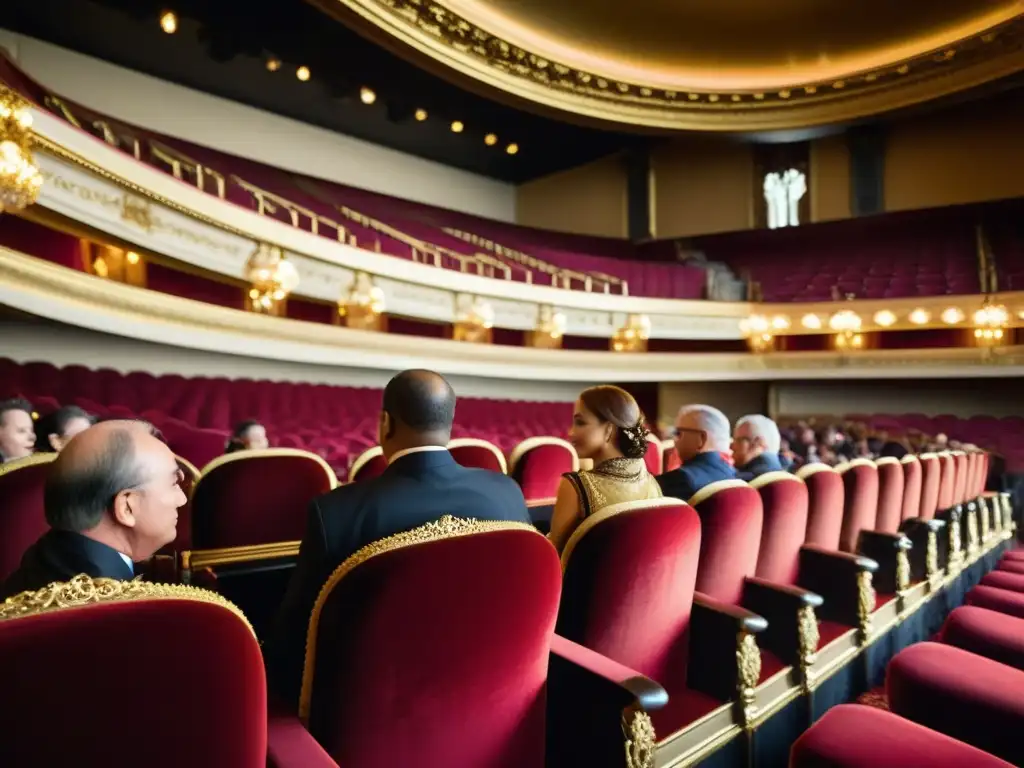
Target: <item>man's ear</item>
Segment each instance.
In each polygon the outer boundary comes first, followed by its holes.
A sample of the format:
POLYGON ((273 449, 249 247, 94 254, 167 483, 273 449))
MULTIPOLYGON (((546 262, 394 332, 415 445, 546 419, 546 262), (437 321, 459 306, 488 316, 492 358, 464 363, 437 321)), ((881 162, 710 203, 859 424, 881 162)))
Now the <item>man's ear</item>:
POLYGON ((386 411, 381 411, 380 420, 380 430, 383 437, 389 439, 393 437, 394 431, 394 425, 390 414, 386 411))
POLYGON ((130 528, 134 528, 136 524, 136 518, 133 509, 133 500, 134 492, 127 490, 118 493, 114 498, 112 506, 112 514, 116 522, 121 525, 130 528))

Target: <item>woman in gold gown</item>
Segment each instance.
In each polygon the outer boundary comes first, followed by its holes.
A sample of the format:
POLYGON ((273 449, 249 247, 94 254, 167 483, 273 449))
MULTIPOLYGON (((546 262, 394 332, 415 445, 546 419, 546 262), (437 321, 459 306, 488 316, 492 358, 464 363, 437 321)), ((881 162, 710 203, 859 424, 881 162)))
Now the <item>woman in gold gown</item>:
POLYGON ((663 495, 653 476, 647 471, 644 459, 648 443, 644 416, 634 398, 620 387, 605 385, 584 390, 576 404, 569 438, 580 458, 593 460, 593 469, 564 474, 558 490, 549 537, 560 553, 581 520, 608 506, 623 502, 658 498, 663 495))

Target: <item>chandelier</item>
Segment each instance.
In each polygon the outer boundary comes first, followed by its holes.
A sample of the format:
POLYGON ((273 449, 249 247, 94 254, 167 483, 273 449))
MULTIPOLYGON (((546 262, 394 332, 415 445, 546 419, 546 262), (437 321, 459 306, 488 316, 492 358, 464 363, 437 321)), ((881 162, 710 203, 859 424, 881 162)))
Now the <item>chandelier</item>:
POLYGON ((645 352, 647 348, 647 342, 650 336, 651 324, 650 318, 642 314, 631 314, 627 316, 626 323, 616 331, 611 340, 611 350, 617 352, 645 352))
POLYGON ((537 323, 529 338, 529 345, 536 348, 557 349, 561 347, 563 337, 565 333, 567 321, 564 314, 555 310, 552 305, 539 305, 537 323))
POLYGON ((0 213, 19 211, 36 202, 43 182, 42 176, 34 161, 30 150, 32 138, 31 128, 32 117, 27 100, 6 86, 0 85, 0 213))
POLYGON ((368 273, 360 271, 355 274, 353 281, 348 291, 338 302, 338 310, 339 316, 347 327, 368 330, 382 330, 382 317, 385 310, 385 302, 383 290, 374 285, 373 279, 368 273))
POLYGON ((740 321, 740 329, 747 341, 750 350, 755 353, 766 353, 774 350, 776 334, 788 330, 791 326, 791 320, 786 315, 777 315, 769 319, 766 315, 754 314, 740 321))
POLYGON ((999 345, 1003 342, 1006 328, 1009 322, 1009 311, 1002 305, 992 303, 991 298, 986 298, 981 308, 974 313, 973 319, 975 327, 974 336, 977 343, 989 346, 999 345))
POLYGON ((286 259, 279 247, 260 243, 247 262, 244 275, 251 285, 248 295, 248 308, 257 313, 277 316, 281 314, 284 300, 299 285, 299 276, 294 264, 286 259))
POLYGON ((858 350, 864 347, 864 338, 860 331, 862 324, 862 318, 856 313, 849 309, 836 312, 829 318, 829 327, 835 332, 834 345, 837 350, 858 350))
POLYGON ((489 343, 494 322, 494 311, 492 306, 479 296, 470 296, 463 294, 458 297, 456 305, 456 319, 453 329, 453 336, 454 340, 478 343, 489 343))

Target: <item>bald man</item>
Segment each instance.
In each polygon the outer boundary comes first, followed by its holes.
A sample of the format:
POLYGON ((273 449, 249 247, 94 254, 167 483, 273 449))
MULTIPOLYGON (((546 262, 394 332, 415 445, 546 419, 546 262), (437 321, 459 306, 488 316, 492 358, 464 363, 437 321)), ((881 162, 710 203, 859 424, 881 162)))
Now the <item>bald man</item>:
POLYGON ((79 574, 123 580, 134 578, 134 563, 145 560, 176 537, 177 509, 187 502, 180 485, 182 476, 171 450, 154 436, 150 424, 136 421, 110 421, 93 426, 71 439, 50 467, 44 490, 45 517, 51 529, 25 552, 20 566, 0 588, 0 600, 23 591, 40 589, 55 581, 66 581, 79 574))
POLYGON ((432 522, 445 515, 482 520, 531 522, 520 487, 505 474, 459 466, 448 451, 455 411, 455 395, 449 383, 436 372, 412 369, 396 375, 385 388, 378 426, 379 443, 389 468, 379 477, 368 482, 343 485, 311 503, 306 533, 301 545, 298 563, 264 651, 272 688, 288 702, 297 703, 310 616, 319 592, 334 569, 353 553, 376 540, 432 522))

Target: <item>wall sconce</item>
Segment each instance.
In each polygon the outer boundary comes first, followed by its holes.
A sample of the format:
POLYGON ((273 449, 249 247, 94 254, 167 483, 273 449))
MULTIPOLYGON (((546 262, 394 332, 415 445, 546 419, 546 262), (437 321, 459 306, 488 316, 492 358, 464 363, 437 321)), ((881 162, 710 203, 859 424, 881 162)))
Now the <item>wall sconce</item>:
POLYGON ((372 278, 368 273, 360 271, 355 273, 353 280, 349 288, 338 301, 338 315, 344 325, 349 328, 378 331, 383 330, 385 305, 384 292, 375 285, 372 278))
POLYGON ((275 316, 283 316, 286 297, 299 285, 299 276, 294 264, 286 259, 279 247, 260 243, 246 264, 244 276, 251 285, 247 295, 247 307, 250 311, 275 316))
POLYGON ((492 332, 494 320, 494 314, 493 307, 479 296, 460 294, 456 300, 456 319, 453 329, 453 340, 475 343, 490 343, 492 339, 492 332))
POLYGON ((0 213, 19 211, 37 202, 43 179, 30 151, 32 136, 32 117, 28 103, 21 95, 0 83, 0 213))
POLYGON ((651 329, 650 318, 642 314, 629 314, 626 323, 616 331, 610 342, 611 350, 617 352, 646 352, 651 329))
POLYGON ((529 333, 527 342, 529 347, 549 349, 557 349, 561 348, 566 326, 566 318, 564 314, 555 310, 552 305, 540 305, 538 309, 538 317, 535 329, 529 333))

